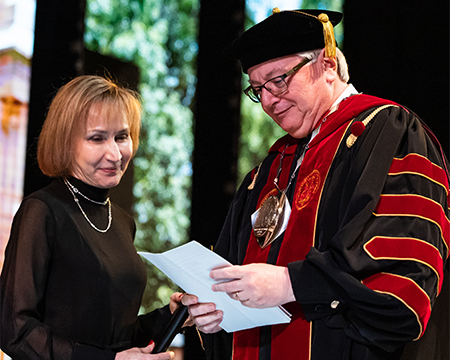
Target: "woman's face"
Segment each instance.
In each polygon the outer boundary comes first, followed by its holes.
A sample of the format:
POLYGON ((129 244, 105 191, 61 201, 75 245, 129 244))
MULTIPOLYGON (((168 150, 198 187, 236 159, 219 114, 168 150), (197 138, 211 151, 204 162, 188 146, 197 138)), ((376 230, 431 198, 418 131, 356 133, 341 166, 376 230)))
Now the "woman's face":
POLYGON ((94 106, 90 112, 87 121, 85 130, 81 134, 76 141, 74 164, 72 176, 90 185, 100 188, 111 188, 118 185, 132 157, 132 141, 127 119, 123 113, 108 112, 114 117, 106 120, 105 115, 106 112, 102 112, 102 104, 94 106))

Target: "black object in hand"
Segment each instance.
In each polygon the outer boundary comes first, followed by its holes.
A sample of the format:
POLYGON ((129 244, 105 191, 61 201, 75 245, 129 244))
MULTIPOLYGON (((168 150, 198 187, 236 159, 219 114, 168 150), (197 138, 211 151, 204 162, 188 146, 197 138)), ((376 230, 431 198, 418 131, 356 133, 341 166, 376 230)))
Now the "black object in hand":
POLYGON ((154 349, 153 349, 152 353, 157 353, 164 352, 167 350, 174 338, 180 331, 185 321, 189 315, 187 306, 180 304, 173 314, 169 322, 165 328, 162 335, 159 340, 156 344, 154 349))

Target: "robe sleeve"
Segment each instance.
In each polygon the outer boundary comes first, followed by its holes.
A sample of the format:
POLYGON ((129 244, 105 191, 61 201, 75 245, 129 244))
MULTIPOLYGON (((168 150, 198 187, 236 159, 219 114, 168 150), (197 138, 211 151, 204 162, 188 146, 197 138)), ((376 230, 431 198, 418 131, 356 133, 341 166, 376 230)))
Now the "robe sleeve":
POLYGON ((301 304, 307 320, 321 320, 331 327, 343 328, 347 337, 360 343, 377 347, 390 352, 410 341, 420 338, 426 329, 433 305, 442 288, 449 241, 448 176, 445 170, 446 161, 415 115, 402 108, 390 108, 380 112, 372 121, 350 149, 342 144, 335 158, 320 205, 321 213, 317 226, 317 245, 310 251, 305 260, 292 263, 288 265, 296 300, 301 304))
POLYGON ((156 344, 160 340, 160 336, 161 336, 166 326, 169 322, 172 315, 169 308, 169 304, 144 315, 140 315, 136 324, 135 330, 132 342, 130 347, 144 347, 148 345, 152 339, 156 344))

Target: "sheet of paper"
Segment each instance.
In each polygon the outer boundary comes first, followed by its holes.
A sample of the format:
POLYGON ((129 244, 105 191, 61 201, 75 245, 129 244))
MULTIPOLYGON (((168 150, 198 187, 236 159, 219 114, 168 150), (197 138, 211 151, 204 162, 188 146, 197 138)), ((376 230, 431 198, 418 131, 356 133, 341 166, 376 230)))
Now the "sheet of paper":
POLYGON ((230 266, 230 263, 215 253, 209 250, 195 241, 191 241, 186 244, 160 254, 141 252, 138 253, 161 270, 161 271, 186 292, 198 296, 200 302, 212 302, 216 304, 216 308, 222 310, 224 314, 222 322, 220 326, 227 332, 232 332, 260 326, 284 323, 290 323, 290 316, 283 308, 279 307, 260 309, 249 308, 243 305, 238 301, 231 299, 226 293, 220 292, 213 292, 210 287, 216 282, 209 277, 210 270, 219 267, 230 266))

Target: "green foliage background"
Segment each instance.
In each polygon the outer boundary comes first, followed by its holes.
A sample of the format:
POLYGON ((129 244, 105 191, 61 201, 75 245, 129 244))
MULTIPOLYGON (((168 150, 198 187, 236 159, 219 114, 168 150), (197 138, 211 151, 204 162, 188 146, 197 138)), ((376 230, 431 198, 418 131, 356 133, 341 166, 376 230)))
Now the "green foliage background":
MULTIPOLYGON (((87 0, 85 42, 87 49, 134 63, 139 67, 141 74, 139 91, 142 97, 143 109, 141 141, 138 153, 134 159, 135 179, 134 193, 136 200, 134 211, 137 225, 136 246, 140 251, 163 252, 189 240, 191 177, 192 173, 191 160, 193 148, 193 114, 190 107, 195 93, 198 19, 200 0, 87 0)), ((265 156, 272 143, 285 133, 262 111, 260 106, 244 98, 241 106, 242 114, 239 165, 239 182, 249 170, 258 165, 265 156)), ((140 311, 149 311, 168 303, 171 293, 179 289, 153 266, 149 265, 147 287, 140 311)), ((266 8, 268 16, 273 6, 283 9, 284 0, 247 0, 247 10, 246 29, 254 23, 256 9, 266 8)), ((290 8, 323 8, 341 10, 341 0, 305 0, 290 8)), ((246 87, 246 75, 242 85, 246 87)))
MULTIPOLYGON (((143 101, 142 131, 139 150, 134 160, 135 178, 134 194, 136 199, 134 211, 137 224, 136 247, 142 251, 162 252, 187 241, 190 222, 191 158, 193 146, 193 114, 189 107, 193 99, 196 81, 195 60, 197 52, 197 37, 199 4, 198 0, 87 0, 85 42, 88 49, 134 63, 139 67, 141 74, 139 91, 143 101)), ((148 265, 148 282, 142 305, 142 311, 147 311, 167 304, 171 293, 178 289, 164 275, 148 265)))

